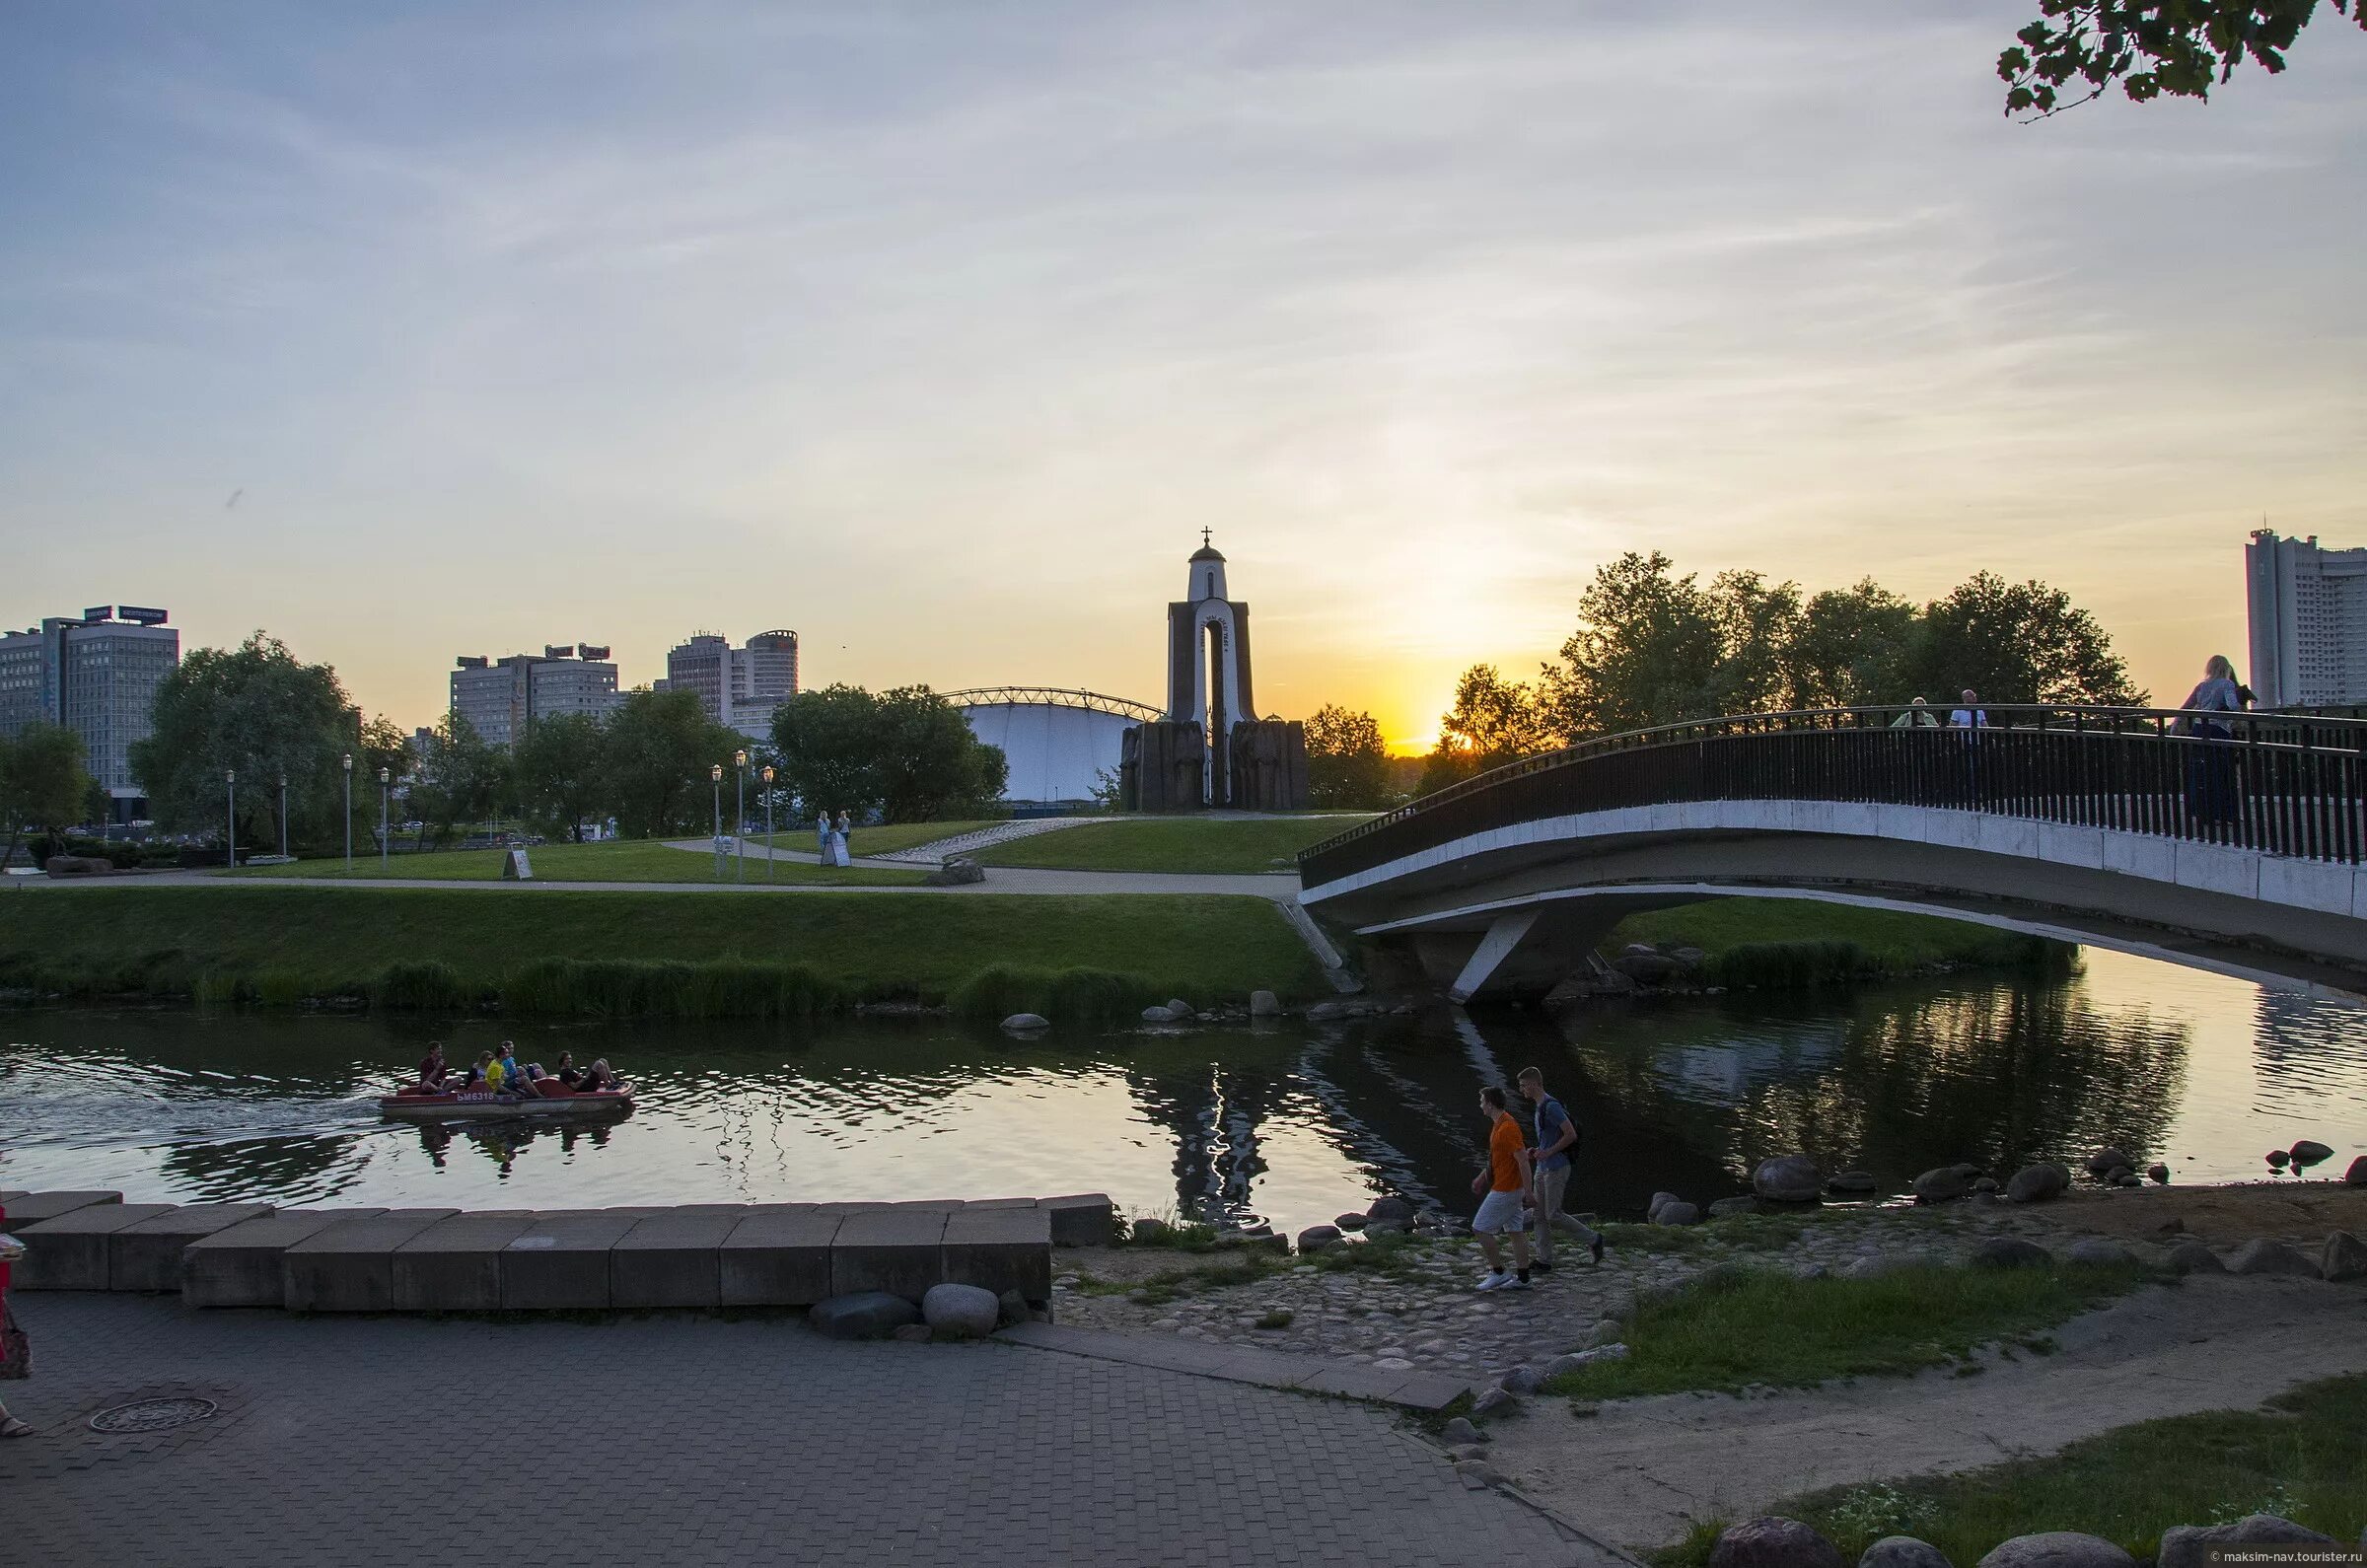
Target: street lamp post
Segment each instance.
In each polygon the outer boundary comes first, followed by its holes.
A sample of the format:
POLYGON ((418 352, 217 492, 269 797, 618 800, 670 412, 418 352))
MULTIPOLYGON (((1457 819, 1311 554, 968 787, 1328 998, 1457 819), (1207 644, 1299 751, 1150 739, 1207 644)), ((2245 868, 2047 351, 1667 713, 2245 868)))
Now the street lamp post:
POLYGON ((745 836, 746 832, 745 784, 748 754, 745 748, 735 751, 736 811, 735 861, 735 880, 745 882, 745 836))
POLYGON ((226 770, 226 787, 228 799, 228 866, 236 868, 236 826, 235 770, 226 770))
POLYGON ((287 806, 288 780, 284 771, 279 779, 280 793, 280 834, 281 838, 280 855, 284 861, 288 856, 288 817, 287 806))
POLYGON ((711 782, 713 786, 714 819, 713 839, 716 861, 714 879, 720 882, 724 873, 724 854, 722 841, 720 810, 720 781, 722 770, 720 764, 713 764, 710 771, 711 782))
POLYGON ((345 827, 344 833, 345 869, 348 878, 353 874, 351 833, 352 822, 351 802, 351 792, 353 757, 349 752, 342 756, 345 827))
POLYGON ((381 843, 382 877, 387 873, 391 836, 389 811, 389 795, 391 784, 391 769, 383 766, 378 774, 382 789, 382 818, 380 839, 381 843))
POLYGON ((764 794, 767 824, 767 837, 768 843, 766 860, 767 878, 768 883, 774 880, 774 864, 777 857, 777 844, 774 838, 774 792, 775 768, 767 764, 761 771, 761 778, 765 787, 764 794))

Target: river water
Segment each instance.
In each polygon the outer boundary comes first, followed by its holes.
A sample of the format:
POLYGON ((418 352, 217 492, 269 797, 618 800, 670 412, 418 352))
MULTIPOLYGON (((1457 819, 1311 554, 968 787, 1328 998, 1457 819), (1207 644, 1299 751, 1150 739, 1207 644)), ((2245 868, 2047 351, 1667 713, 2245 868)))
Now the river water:
POLYGON ((853 1021, 806 1027, 734 1025, 509 1026, 524 1059, 608 1056, 640 1088, 635 1114, 610 1127, 424 1129, 380 1121, 371 1097, 441 1036, 461 1063, 505 1032, 486 1020, 42 1010, 0 1014, 0 1188, 116 1187, 135 1200, 250 1199, 467 1207, 564 1207, 655 1202, 1007 1196, 1107 1190, 1134 1213, 1261 1215, 1283 1229, 1318 1223, 1389 1190, 1462 1209, 1484 1132, 1475 1091, 1536 1063, 1585 1129, 1569 1207, 1634 1218, 1659 1187, 1703 1199, 1732 1193, 1763 1156, 1805 1148, 1831 1169, 1862 1166, 1896 1191, 1928 1167, 1967 1159, 2004 1175, 2028 1159, 2076 1157, 2111 1141, 2189 1181, 2269 1176, 2261 1154, 2308 1136, 2338 1150, 2321 1176, 2367 1150, 2367 1012, 2093 949, 2070 979, 1969 977, 1803 997, 1741 996, 1613 1004, 1566 1017, 1427 1015, 1333 1025, 1187 1031, 1085 1031, 1026 1043, 942 1021, 853 1021))

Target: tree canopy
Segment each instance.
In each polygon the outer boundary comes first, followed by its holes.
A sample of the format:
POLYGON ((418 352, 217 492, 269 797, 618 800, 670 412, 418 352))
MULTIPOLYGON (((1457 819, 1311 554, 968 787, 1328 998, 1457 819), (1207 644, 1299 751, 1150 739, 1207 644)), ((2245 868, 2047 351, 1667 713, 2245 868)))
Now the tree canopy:
POLYGON ((5 866, 26 836, 36 831, 54 831, 83 819, 96 783, 86 771, 84 743, 72 729, 43 723, 27 724, 15 737, 0 736, 0 833, 7 835, 0 847, 0 866, 5 866))
POLYGON ((890 822, 936 820, 974 816, 1000 797, 1007 781, 1007 761, 1000 749, 977 741, 960 709, 922 684, 877 692, 835 683, 821 690, 800 693, 774 711, 773 746, 785 783, 809 813, 843 810, 862 818, 877 810, 890 822))
POLYGON ((1304 723, 1311 803, 1322 808, 1379 809, 1389 804, 1391 793, 1386 744, 1375 719, 1367 712, 1348 710, 1336 705, 1325 705, 1304 723))
MULTIPOLYGON (((2000 52, 1996 73, 2007 85, 2005 112, 2044 115, 2092 101, 2117 82, 2128 99, 2142 104, 2166 95, 2207 100, 2211 87, 2227 83, 2247 60, 2275 75, 2286 67, 2285 55, 2317 12, 2319 0, 2040 0, 2040 17, 2016 33, 2017 42, 2000 52)), ((2329 0, 2331 9, 2367 30, 2367 0, 2329 0)))

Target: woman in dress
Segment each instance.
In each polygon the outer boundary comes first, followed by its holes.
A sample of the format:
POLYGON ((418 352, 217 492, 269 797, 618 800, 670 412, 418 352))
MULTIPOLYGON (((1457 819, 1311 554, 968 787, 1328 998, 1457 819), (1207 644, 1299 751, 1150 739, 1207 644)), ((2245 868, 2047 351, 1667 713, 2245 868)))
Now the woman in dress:
POLYGON ((845 868, 851 864, 848 845, 848 837, 851 825, 848 814, 843 809, 837 813, 831 843, 833 864, 845 868))
POLYGON ((831 848, 831 819, 828 811, 825 809, 819 812, 816 825, 818 858, 820 863, 826 866, 833 863, 831 848))

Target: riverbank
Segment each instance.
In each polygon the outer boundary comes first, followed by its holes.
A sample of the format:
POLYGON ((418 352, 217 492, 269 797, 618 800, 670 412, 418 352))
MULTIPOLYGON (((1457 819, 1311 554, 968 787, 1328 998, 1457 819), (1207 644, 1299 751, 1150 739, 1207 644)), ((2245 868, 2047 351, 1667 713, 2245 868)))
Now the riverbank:
POLYGON ((1601 950, 1614 961, 1631 946, 1649 946, 1664 955, 1693 954, 1681 980, 1728 989, 1808 989, 1976 969, 2069 972, 2079 951, 2072 945, 1958 920, 1800 898, 1724 897, 1632 916, 1614 928, 1601 950))
POLYGON ((999 994, 1033 995, 1051 1018, 1086 1007, 1123 1013, 1177 995, 1198 1004, 1244 999, 1259 988, 1293 1000, 1328 993, 1318 965, 1269 899, 1206 895, 873 896, 825 894, 728 899, 695 892, 540 891, 510 896, 462 890, 131 887, 0 898, 0 985, 27 1000, 131 998, 285 1006, 489 1007, 560 1016, 747 1017, 835 1011, 870 1001, 947 1005, 980 977, 1000 973, 999 994))

